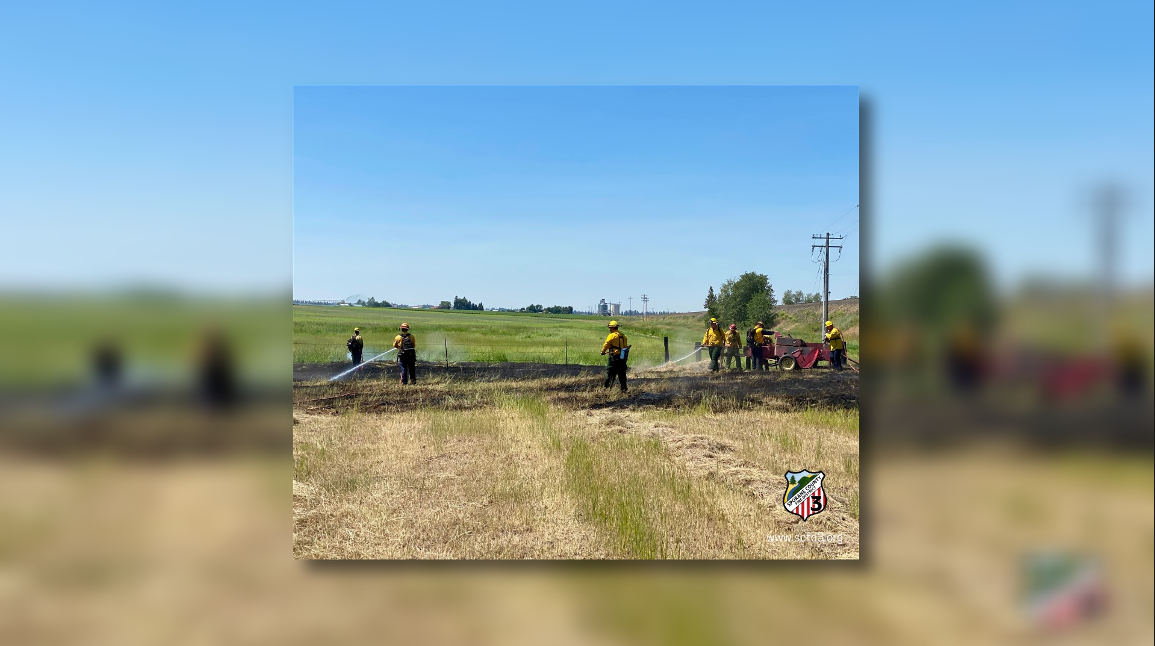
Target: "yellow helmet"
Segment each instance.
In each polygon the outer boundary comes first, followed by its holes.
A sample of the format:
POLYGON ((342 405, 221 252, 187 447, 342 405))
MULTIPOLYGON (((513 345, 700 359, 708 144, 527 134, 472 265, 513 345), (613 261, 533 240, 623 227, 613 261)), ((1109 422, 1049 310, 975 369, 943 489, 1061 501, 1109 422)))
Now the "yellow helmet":
POLYGON ((828 320, 828 321, 825 322, 825 326, 831 327, 833 326, 833 322, 828 320))
POLYGON ((717 319, 715 318, 711 318, 710 321, 712 323, 716 323, 717 321, 717 319))
POLYGON ((359 327, 355 327, 354 330, 354 332, 359 332, 359 327))
POLYGON ((619 327, 619 323, 615 320, 611 320, 608 325, 609 328, 619 327))

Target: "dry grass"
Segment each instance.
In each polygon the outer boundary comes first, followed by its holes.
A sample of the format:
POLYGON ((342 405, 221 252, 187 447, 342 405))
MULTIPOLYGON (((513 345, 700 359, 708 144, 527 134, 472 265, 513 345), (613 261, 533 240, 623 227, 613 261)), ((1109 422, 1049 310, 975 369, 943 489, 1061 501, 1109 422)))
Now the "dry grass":
POLYGON ((433 379, 412 389, 381 381, 298 386, 294 431, 294 554, 303 559, 611 559, 858 558, 858 409, 802 407, 789 393, 818 386, 822 380, 761 375, 716 377, 688 371, 633 380, 629 399, 591 386, 590 379, 556 378, 478 383, 433 379), (785 471, 802 469, 825 470, 831 507, 804 523, 781 507, 785 471), (843 534, 844 544, 766 541, 768 534, 843 534))

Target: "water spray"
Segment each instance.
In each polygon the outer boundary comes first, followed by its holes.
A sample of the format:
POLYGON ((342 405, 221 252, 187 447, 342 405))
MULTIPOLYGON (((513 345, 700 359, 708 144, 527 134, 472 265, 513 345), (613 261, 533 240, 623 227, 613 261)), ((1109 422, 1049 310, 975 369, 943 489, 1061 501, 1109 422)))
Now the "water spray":
POLYGON ((634 374, 638 374, 666 366, 669 366, 689 358, 698 352, 699 348, 697 348, 688 354, 678 359, 672 360, 666 363, 639 369, 634 374))
POLYGON ((329 380, 330 381, 335 381, 349 374, 382 357, 387 354, 396 350, 396 348, 392 348, 366 361, 340 373, 329 380))
POLYGON ((676 363, 684 360, 692 356, 701 350, 697 348, 688 354, 681 358, 674 360, 670 361, 667 365, 676 363))

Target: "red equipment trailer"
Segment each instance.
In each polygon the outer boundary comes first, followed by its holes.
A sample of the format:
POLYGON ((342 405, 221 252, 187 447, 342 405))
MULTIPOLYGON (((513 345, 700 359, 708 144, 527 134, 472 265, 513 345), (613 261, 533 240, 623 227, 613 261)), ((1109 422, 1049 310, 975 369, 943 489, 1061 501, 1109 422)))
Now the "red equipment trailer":
MULTIPOLYGON (((763 357, 781 370, 795 370, 801 368, 815 368, 820 360, 830 363, 830 351, 825 342, 811 343, 774 331, 765 335, 765 340, 763 346, 763 357)), ((856 362, 846 358, 844 353, 843 358, 857 372, 856 362)), ((748 348, 747 355, 751 354, 748 348)))

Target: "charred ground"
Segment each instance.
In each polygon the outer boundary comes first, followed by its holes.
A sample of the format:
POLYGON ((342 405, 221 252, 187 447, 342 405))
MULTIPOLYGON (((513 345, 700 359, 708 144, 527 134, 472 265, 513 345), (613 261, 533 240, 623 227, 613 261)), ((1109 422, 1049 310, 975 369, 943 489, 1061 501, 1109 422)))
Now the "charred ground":
POLYGON ((818 370, 708 373, 703 364, 631 370, 628 394, 602 388, 603 367, 517 363, 418 364, 422 382, 416 387, 398 385, 395 366, 374 363, 339 381, 328 381, 328 377, 348 368, 348 364, 301 364, 294 367, 294 406, 316 411, 404 412, 428 407, 450 410, 464 410, 492 405, 496 396, 535 395, 556 406, 571 410, 614 408, 705 408, 713 413, 766 407, 779 410, 804 410, 809 408, 858 409, 859 375, 851 371, 818 370))

